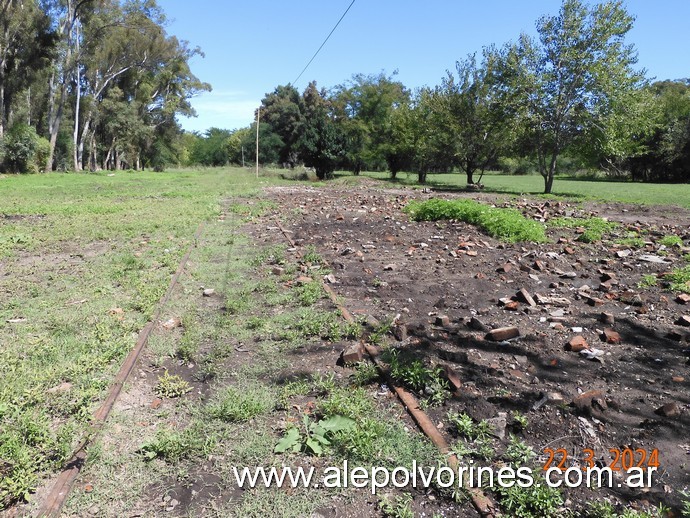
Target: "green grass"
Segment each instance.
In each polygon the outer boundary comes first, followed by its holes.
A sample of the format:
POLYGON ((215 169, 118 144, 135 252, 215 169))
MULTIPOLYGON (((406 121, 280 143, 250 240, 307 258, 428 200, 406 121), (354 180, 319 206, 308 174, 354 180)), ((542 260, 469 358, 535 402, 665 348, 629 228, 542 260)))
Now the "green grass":
MULTIPOLYGON (((151 316, 187 248, 194 243, 193 235, 199 223, 218 218, 222 201, 230 195, 250 195, 268 180, 256 180, 242 169, 228 168, 199 171, 145 172, 117 172, 111 177, 105 173, 2 176, 1 181, 0 260, 7 275, 0 276, 0 377, 4 380, 0 387, 0 509, 25 498, 36 486, 41 474, 58 468, 85 434, 91 416, 103 398, 123 358, 135 344, 137 334, 151 316)), ((188 359, 196 355, 197 337, 190 329, 189 342, 182 347, 179 356, 188 359)), ((256 204, 249 213, 271 209, 265 204, 256 204)), ((159 342, 160 355, 167 355, 166 342, 159 342)), ((167 396, 171 387, 161 387, 167 396)))
MULTIPOLYGON (((535 194, 547 198, 563 198, 597 200, 652 205, 682 206, 690 209, 690 184, 664 184, 612 181, 593 181, 576 179, 569 177, 555 177, 552 195, 543 195, 544 181, 540 175, 506 175, 490 173, 483 176, 482 182, 485 186, 484 192, 496 192, 510 194, 535 194)), ((428 174, 427 185, 434 188, 464 189, 466 185, 466 177, 462 174, 428 174)), ((417 174, 399 174, 396 183, 406 185, 417 185, 417 174)), ((361 175, 385 181, 390 181, 388 173, 365 172, 361 175)))
POLYGON ((448 219, 463 221, 480 227, 493 237, 508 242, 547 242, 544 226, 538 222, 525 218, 518 210, 495 208, 470 200, 450 200, 433 199, 423 202, 411 202, 403 209, 415 221, 434 221, 448 219))
POLYGON ((577 240, 582 242, 589 243, 598 242, 608 233, 616 229, 619 225, 598 217, 582 218, 560 217, 549 221, 548 226, 555 228, 582 228, 585 230, 578 236, 577 240))
POLYGON ((685 267, 677 269, 672 272, 668 275, 664 276, 664 279, 670 283, 670 290, 676 291, 690 293, 690 266, 685 266, 685 267))

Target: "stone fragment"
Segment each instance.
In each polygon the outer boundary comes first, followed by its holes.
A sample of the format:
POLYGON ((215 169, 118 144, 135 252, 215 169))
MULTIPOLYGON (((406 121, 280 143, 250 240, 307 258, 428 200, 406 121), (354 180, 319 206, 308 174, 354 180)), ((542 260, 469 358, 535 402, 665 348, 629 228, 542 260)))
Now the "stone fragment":
POLYGON ((520 336, 520 332, 518 328, 513 326, 504 327, 491 330, 485 337, 485 339, 498 342, 512 339, 520 336))
POLYGON ((275 275, 280 276, 284 274, 285 273, 285 269, 283 267, 275 266, 272 269, 272 274, 275 275))
POLYGON ((566 349, 575 352, 579 352, 586 349, 589 349, 589 345, 584 337, 580 335, 577 335, 570 340, 567 345, 566 349))
POLYGON ((536 307, 536 303, 531 295, 526 289, 522 288, 516 295, 517 300, 525 303, 532 307, 536 307))
POLYGON ((674 376, 673 378, 672 376, 672 381, 676 383, 681 383, 685 381, 684 377, 680 376, 674 376))
POLYGON ((435 319, 435 325, 438 326, 444 327, 449 325, 450 324, 450 320, 448 316, 446 315, 437 315, 435 319))
POLYGON ((468 323, 468 327, 474 330, 483 332, 487 332, 489 331, 488 327, 475 317, 472 317, 468 323))
POLYGON ((214 295, 215 294, 215 290, 211 288, 207 288, 203 290, 202 295, 205 297, 210 297, 214 295))
POLYGON ((505 263, 505 264, 498 268, 497 271, 497 272, 502 273, 509 273, 512 269, 512 264, 510 263, 505 263))
POLYGON ((347 365, 354 364, 362 361, 363 357, 363 352, 362 348, 360 344, 356 344, 343 351, 342 356, 343 363, 347 365))
POLYGON ((46 389, 46 393, 51 394, 55 394, 69 392, 71 389, 73 385, 68 382, 64 382, 47 390, 46 389))
POLYGON ((171 330, 181 326, 181 321, 180 319, 175 317, 171 317, 171 318, 161 324, 161 328, 162 327, 167 330, 171 330))
POLYGON ((572 403, 579 411, 583 412, 587 412, 592 406, 594 398, 600 401, 605 400, 604 393, 600 390, 591 390, 581 394, 574 399, 572 403))
POLYGON ((686 315, 679 317, 679 319, 675 322, 677 326, 678 325, 686 327, 690 327, 690 316, 686 315))
POLYGON ((601 322, 609 326, 614 325, 615 321, 615 316, 611 313, 606 312, 602 312, 599 319, 601 322))
POLYGON ((447 365, 444 368, 443 373, 446 380, 447 380, 452 391, 457 391, 462 387, 462 383, 460 379, 457 374, 451 366, 447 365))
POLYGON ((677 303, 682 304, 686 304, 690 303, 690 294, 682 293, 681 293, 675 299, 677 303))
POLYGON ((680 409, 676 402, 670 402, 660 407, 655 410, 655 414, 668 418, 672 417, 676 417, 680 415, 680 409))
POLYGON ((397 269, 397 265, 393 263, 392 263, 384 266, 383 269, 385 271, 394 271, 397 269))
POLYGON ((621 337, 619 333, 610 328, 606 328, 603 332, 601 337, 604 342, 611 344, 619 344, 621 341, 621 337))
POLYGON ((335 284, 337 281, 334 275, 332 274, 328 274, 323 277, 324 281, 330 284, 335 284))

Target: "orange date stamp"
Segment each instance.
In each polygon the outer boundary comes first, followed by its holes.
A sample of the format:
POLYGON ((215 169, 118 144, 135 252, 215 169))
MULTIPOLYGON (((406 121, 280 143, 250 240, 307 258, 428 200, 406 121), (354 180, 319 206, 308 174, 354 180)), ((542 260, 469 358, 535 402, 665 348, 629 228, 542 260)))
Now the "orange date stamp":
POLYGON ((553 449, 545 447, 543 451, 548 457, 542 468, 545 472, 555 468, 561 471, 566 471, 568 468, 569 460, 573 458, 577 459, 580 463, 583 470, 592 469, 596 467, 607 467, 612 471, 622 471, 627 472, 634 468, 645 470, 650 468, 659 469, 659 453, 658 449, 649 450, 641 448, 629 448, 619 449, 615 448, 609 449, 611 455, 611 459, 608 466, 601 466, 601 463, 597 464, 594 450, 587 448, 582 449, 581 455, 569 455, 568 451, 564 448, 553 449))

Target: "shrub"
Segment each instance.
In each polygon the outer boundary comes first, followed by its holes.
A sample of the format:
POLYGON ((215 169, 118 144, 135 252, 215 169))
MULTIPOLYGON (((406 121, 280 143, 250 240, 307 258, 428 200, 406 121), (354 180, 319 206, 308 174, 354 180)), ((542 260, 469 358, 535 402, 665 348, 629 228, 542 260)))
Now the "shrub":
POLYGON ((12 127, 2 141, 0 155, 3 161, 3 165, 6 170, 16 173, 34 173, 38 172, 47 159, 49 151, 50 145, 48 141, 37 134, 34 128, 23 124, 17 124, 12 127))

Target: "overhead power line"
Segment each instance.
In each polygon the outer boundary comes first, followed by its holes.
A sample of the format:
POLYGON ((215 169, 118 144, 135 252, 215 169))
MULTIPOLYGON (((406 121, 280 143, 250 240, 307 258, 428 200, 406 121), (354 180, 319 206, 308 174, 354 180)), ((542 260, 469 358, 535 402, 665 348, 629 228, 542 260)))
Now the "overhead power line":
POLYGON ((338 21, 320 46, 309 61, 304 68, 293 82, 292 85, 294 86, 316 57, 327 42, 333 33, 347 14, 350 9, 355 2, 355 0, 353 0, 338 21))

